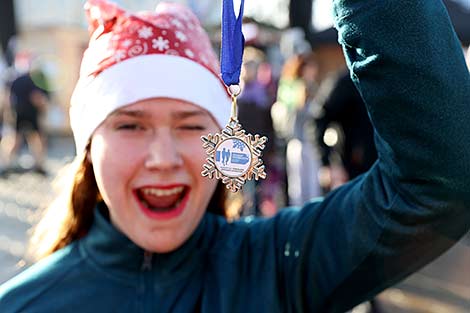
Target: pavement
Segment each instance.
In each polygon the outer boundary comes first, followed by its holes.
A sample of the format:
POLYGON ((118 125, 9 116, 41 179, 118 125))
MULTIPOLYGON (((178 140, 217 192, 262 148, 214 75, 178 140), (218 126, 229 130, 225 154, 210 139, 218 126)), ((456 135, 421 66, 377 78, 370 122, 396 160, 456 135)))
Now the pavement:
MULTIPOLYGON (((50 185, 57 172, 67 163, 71 161, 74 155, 74 147, 72 139, 68 137, 53 137, 48 140, 48 158, 44 167, 49 174, 45 176, 29 171, 13 173, 6 178, 0 178, 0 285, 29 266, 29 261, 24 259, 29 230, 37 220, 39 209, 52 198, 54 193, 50 185)), ((385 291, 378 296, 378 313, 470 313, 470 235, 467 236, 441 257, 401 283, 385 291)), ((30 166, 32 161, 25 150, 20 158, 20 164, 24 167, 30 166)), ((358 307, 352 313, 368 313, 367 307, 358 307)))
POLYGON ((72 160, 75 152, 73 142, 70 137, 51 137, 48 141, 48 157, 45 163, 45 168, 48 173, 46 176, 31 171, 19 170, 32 166, 33 160, 24 148, 19 158, 19 165, 15 173, 11 173, 6 177, 0 178, 0 284, 12 277, 21 271, 29 263, 24 258, 27 245, 29 231, 38 219, 40 212, 40 208, 44 207, 51 199, 54 194, 51 184, 56 174, 64 165, 72 160))
POLYGON ((470 313, 470 235, 467 235, 448 251, 436 260, 408 278, 401 283, 385 291, 378 297, 379 301, 379 305, 382 309, 379 313, 470 313))

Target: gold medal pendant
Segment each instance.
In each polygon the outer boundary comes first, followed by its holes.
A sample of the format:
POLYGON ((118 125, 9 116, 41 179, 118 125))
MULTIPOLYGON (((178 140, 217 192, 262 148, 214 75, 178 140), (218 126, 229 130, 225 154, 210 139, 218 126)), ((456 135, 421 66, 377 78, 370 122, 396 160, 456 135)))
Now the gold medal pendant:
POLYGON ((247 134, 238 121, 237 114, 237 105, 236 98, 241 92, 239 85, 230 85, 229 90, 232 97, 232 106, 231 117, 228 123, 220 133, 210 134, 200 137, 203 142, 203 146, 208 156, 206 162, 203 166, 202 176, 205 177, 220 179, 232 192, 236 192, 245 184, 246 180, 259 179, 266 179, 265 167, 261 158, 262 152, 267 141, 267 137, 258 135, 247 134))

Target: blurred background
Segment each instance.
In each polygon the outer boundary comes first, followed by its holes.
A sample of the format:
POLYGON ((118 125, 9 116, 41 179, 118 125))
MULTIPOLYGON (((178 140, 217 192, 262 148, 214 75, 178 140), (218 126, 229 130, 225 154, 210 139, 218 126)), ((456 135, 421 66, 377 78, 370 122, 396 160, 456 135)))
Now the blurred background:
MULTIPOLYGON (((337 43, 337 33, 332 27, 331 0, 246 0, 243 30, 246 40, 242 78, 243 92, 239 99, 239 119, 249 132, 269 136, 269 141, 264 158, 267 165, 268 179, 261 182, 252 182, 231 199, 231 210, 234 216, 258 215, 271 216, 284 206, 300 204, 312 197, 321 196, 367 170, 376 158, 371 128, 361 99, 348 77, 341 49, 337 43)), ((85 0, 1 0, 0 6, 0 148, 2 156, 0 162, 0 285, 30 264, 25 254, 29 230, 37 219, 39 210, 53 197, 52 180, 61 168, 72 160, 75 152, 68 117, 69 100, 77 79, 82 55, 88 44, 88 34, 83 8, 85 0), (10 91, 16 78, 26 73, 28 78, 41 93, 37 100, 41 109, 36 112, 40 122, 35 137, 15 129, 15 118, 18 114, 11 102, 10 91)), ((451 313, 470 312, 470 240, 468 234, 461 242, 437 260, 395 287, 385 291, 374 300, 355 309, 355 313, 362 312, 451 313)), ((179 0, 192 8, 209 32, 215 49, 220 47, 220 28, 221 0, 179 0)), ((465 53, 470 59, 470 0, 444 0, 465 53)), ((131 11, 148 10, 157 5, 158 0, 117 0, 113 1, 131 11)))

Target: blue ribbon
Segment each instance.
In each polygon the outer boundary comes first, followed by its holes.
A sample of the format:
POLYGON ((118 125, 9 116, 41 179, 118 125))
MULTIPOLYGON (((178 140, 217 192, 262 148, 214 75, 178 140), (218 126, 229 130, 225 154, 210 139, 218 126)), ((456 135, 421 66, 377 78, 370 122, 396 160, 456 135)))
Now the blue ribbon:
POLYGON ((236 17, 234 9, 233 0, 223 0, 222 21, 222 34, 221 57, 221 67, 222 79, 227 86, 239 84, 240 76, 245 39, 242 32, 242 23, 244 7, 244 0, 241 0, 239 16, 236 17))

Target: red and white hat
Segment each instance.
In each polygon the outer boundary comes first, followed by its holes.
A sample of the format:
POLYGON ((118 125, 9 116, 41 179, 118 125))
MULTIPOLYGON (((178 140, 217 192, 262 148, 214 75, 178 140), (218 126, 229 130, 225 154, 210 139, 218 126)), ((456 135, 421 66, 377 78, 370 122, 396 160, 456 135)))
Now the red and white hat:
POLYGON ((230 114, 230 99, 219 74, 218 60, 212 48, 209 38, 195 15, 185 6, 175 3, 160 3, 154 12, 140 12, 132 15, 116 5, 105 0, 88 0, 85 7, 90 29, 91 37, 89 45, 83 56, 79 80, 72 95, 70 113, 71 124, 78 153, 83 152, 94 130, 116 109, 145 99, 161 97, 180 99, 197 105, 209 111, 220 126, 228 121, 230 114))

